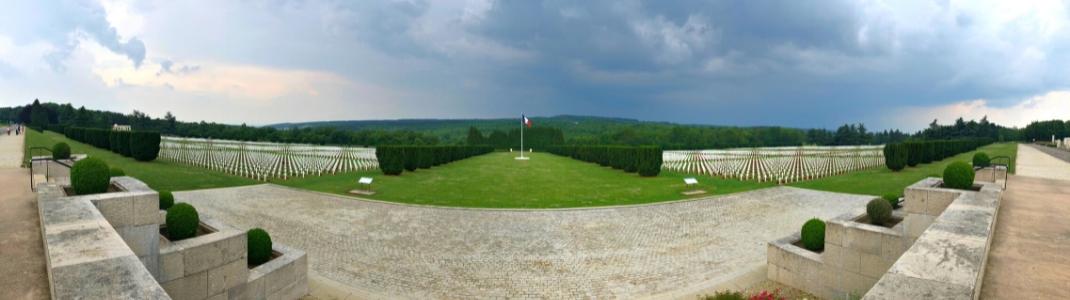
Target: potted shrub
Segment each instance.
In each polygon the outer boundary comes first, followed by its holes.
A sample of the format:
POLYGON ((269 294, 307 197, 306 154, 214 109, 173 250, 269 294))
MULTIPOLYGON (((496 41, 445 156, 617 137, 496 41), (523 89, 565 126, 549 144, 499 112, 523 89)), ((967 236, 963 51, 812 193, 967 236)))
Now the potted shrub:
POLYGON ((198 213, 194 207, 187 203, 178 203, 168 208, 165 220, 167 236, 168 240, 175 241, 190 238, 196 236, 200 222, 198 213))
POLYGON ((102 160, 95 158, 86 158, 75 163, 71 169, 71 187, 76 195, 87 195, 107 192, 110 183, 109 166, 102 160))
POLYGON ((248 264, 250 268, 260 265, 272 259, 273 258, 272 243, 270 236, 266 231, 260 228, 252 228, 247 233, 247 253, 248 264))
POLYGON ((892 212, 893 208, 889 201, 882 198, 877 198, 871 200, 867 205, 866 211, 869 223, 874 225, 887 226, 892 220, 892 212))
POLYGON ((159 191, 159 210, 167 210, 174 205, 174 199, 173 194, 169 191, 159 191))
POLYGON ((69 145, 62 142, 60 142, 55 144, 52 148, 52 155, 54 160, 58 160, 69 159, 71 154, 69 145))
POLYGON ((989 157, 986 153, 982 152, 978 152, 973 155, 972 162, 974 167, 983 168, 988 167, 992 164, 989 157))
POLYGON ((825 229, 826 225, 824 221, 816 218, 813 218, 804 223, 801 230, 801 243, 803 248, 816 252, 820 252, 824 249, 825 233, 825 229))
POLYGON ((882 198, 889 203, 893 210, 902 208, 901 207, 901 205, 900 201, 901 197, 899 194, 891 193, 889 194, 885 194, 882 198))
POLYGON ((966 190, 972 189, 975 175, 973 168, 967 163, 959 161, 960 162, 954 162, 946 167, 943 173, 943 186, 948 188, 966 190))

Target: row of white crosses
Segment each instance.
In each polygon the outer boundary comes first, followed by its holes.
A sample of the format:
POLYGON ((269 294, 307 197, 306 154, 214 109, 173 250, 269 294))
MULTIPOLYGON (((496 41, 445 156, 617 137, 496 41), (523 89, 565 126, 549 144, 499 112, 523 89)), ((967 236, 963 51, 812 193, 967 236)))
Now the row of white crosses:
POLYGON ((685 173, 700 174, 744 180, 753 180, 762 182, 775 181, 781 184, 818 178, 857 170, 884 166, 883 145, 876 146, 814 146, 749 148, 714 150, 664 151, 663 156, 663 169, 685 173))
POLYGON ((163 137, 161 143, 160 158, 179 163, 202 167, 244 177, 260 180, 279 178, 285 179, 291 177, 374 169, 378 168, 374 148, 367 148, 255 142, 190 138, 163 137))

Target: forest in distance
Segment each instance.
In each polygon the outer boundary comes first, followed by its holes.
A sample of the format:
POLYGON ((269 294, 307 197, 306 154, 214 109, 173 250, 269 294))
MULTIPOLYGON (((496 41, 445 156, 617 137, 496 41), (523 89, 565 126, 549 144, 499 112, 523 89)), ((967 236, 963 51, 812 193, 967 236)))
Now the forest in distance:
MULTIPOLYGON (((564 115, 549 117, 530 117, 536 126, 525 131, 526 148, 541 148, 556 144, 577 144, 658 145, 665 149, 708 149, 808 145, 867 145, 920 139, 989 138, 998 141, 1048 140, 1053 135, 1059 138, 1070 136, 1070 122, 1058 120, 1034 122, 1024 128, 1009 128, 990 122, 985 118, 967 121, 960 118, 950 124, 942 125, 935 120, 925 129, 915 133, 907 133, 896 130, 870 131, 862 124, 845 124, 833 130, 819 128, 805 129, 772 126, 744 127, 683 124, 642 121, 632 119, 564 115)), ((130 125, 138 130, 152 130, 173 136, 271 142, 361 146, 394 145, 426 145, 487 144, 500 149, 519 148, 519 118, 491 119, 337 121, 302 123, 288 123, 264 126, 235 125, 201 121, 197 122, 180 121, 171 113, 155 118, 138 111, 127 114, 34 100, 36 102, 24 106, 0 108, 0 120, 37 125, 42 128, 68 126, 107 128, 114 124, 130 125), (35 110, 39 118, 33 120, 35 110)))

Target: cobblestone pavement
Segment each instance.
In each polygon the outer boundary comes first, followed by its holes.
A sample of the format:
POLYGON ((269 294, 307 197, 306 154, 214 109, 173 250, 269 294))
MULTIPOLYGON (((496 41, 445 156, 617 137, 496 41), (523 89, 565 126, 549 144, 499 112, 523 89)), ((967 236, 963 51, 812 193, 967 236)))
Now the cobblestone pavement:
POLYGON ((312 272, 344 284, 366 297, 422 298, 628 298, 696 291, 765 265, 766 242, 794 232, 810 217, 829 218, 846 212, 860 210, 871 197, 780 187, 682 202, 620 207, 560 210, 493 210, 412 206, 361 200, 270 185, 253 186, 174 193, 177 201, 191 203, 205 216, 222 220, 239 228, 264 227, 276 241, 307 251, 312 272))

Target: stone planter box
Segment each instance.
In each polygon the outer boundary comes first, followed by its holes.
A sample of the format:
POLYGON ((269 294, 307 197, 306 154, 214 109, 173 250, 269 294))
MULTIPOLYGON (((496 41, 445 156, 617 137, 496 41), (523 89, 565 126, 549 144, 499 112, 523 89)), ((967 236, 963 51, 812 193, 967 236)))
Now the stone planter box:
POLYGON ((37 201, 52 299, 170 299, 154 278, 149 268, 155 269, 155 263, 146 263, 154 259, 155 243, 143 240, 141 229, 148 222, 137 216, 145 206, 141 203, 156 192, 142 190, 144 185, 131 178, 112 178, 113 185, 117 182, 125 190, 118 192, 81 196, 68 196, 63 187, 52 183, 38 185, 37 201))
MULTIPOLYGON (((160 223, 157 216, 158 204, 158 193, 139 180, 126 176, 111 178, 113 192, 80 196, 72 195, 67 198, 72 199, 84 199, 91 202, 153 275, 157 274, 158 254, 159 245, 157 235, 157 229, 160 223)), ((64 188, 64 195, 68 189, 64 188)))
MULTIPOLYGON (((863 210, 836 217, 826 222, 825 245, 820 254, 794 245, 801 237, 797 233, 770 243, 767 252, 767 278, 827 299, 849 299, 859 297, 867 292, 905 251, 907 244, 903 234, 904 226, 901 222, 890 228, 882 226, 857 222, 865 217, 863 210)), ((897 210, 892 216, 903 219, 904 214, 897 210)))
MULTIPOLYGON (((237 230, 226 225, 212 220, 202 219, 201 226, 204 234, 178 241, 170 241, 156 231, 156 235, 161 244, 159 252, 159 274, 156 278, 173 299, 206 299, 214 297, 225 297, 228 290, 246 282, 249 272, 246 259, 246 232, 237 230)), ((154 212, 153 217, 157 218, 158 214, 154 212)))
POLYGON ((274 254, 271 260, 249 270, 249 277, 245 283, 229 290, 228 299, 298 299, 308 294, 307 260, 306 255, 303 251, 291 248, 274 242, 272 249, 274 254))

